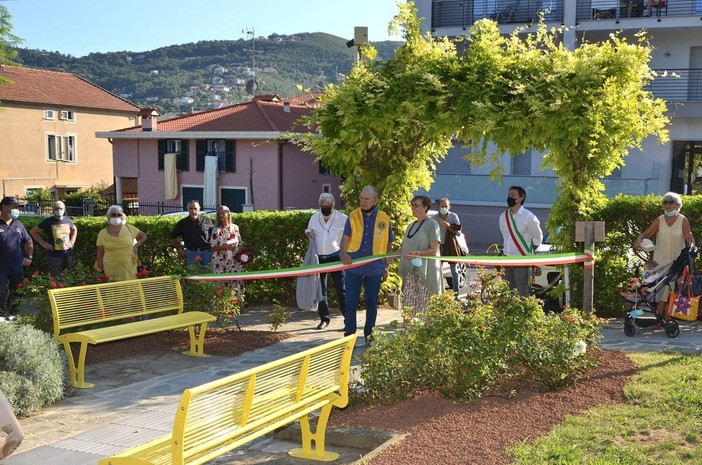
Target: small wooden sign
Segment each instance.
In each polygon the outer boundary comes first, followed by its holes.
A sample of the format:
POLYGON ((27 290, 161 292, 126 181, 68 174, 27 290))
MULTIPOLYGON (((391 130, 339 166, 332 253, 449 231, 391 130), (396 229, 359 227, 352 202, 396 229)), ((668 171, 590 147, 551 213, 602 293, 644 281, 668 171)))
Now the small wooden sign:
POLYGON ((590 229, 594 235, 593 242, 603 242, 605 239, 605 221, 576 221, 575 230, 575 242, 587 242, 586 238, 587 234, 585 230, 590 229))

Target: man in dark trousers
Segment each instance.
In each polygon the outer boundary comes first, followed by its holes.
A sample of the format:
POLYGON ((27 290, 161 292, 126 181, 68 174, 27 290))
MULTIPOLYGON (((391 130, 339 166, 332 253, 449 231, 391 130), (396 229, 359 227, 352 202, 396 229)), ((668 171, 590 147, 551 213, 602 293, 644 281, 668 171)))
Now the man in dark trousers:
POLYGON ((22 223, 17 219, 20 213, 19 204, 15 197, 4 197, 0 202, 0 316, 14 315, 16 307, 16 293, 17 285, 23 281, 24 275, 23 267, 28 267, 33 261, 33 243, 29 234, 22 223))
POLYGON ((77 236, 77 229, 72 221, 65 214, 66 207, 62 201, 56 201, 53 205, 53 215, 32 228, 30 234, 35 243, 47 251, 47 258, 49 267, 49 271, 52 277, 57 278, 64 269, 73 269, 73 252, 74 246, 77 236))
POLYGON ((189 215, 185 218, 179 220, 171 234, 172 241, 179 254, 186 259, 188 266, 192 265, 209 266, 212 258, 212 251, 210 243, 210 238, 213 228, 213 224, 210 218, 200 214, 200 205, 198 200, 191 200, 188 205, 188 209, 189 215))

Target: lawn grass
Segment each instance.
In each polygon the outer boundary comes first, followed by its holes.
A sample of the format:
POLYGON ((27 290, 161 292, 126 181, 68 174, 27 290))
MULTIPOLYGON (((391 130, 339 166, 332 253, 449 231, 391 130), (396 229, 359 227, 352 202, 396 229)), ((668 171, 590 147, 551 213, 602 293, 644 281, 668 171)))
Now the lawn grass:
POLYGON ((546 436, 530 444, 524 443, 509 450, 515 465, 555 464, 592 465, 655 465, 702 464, 702 356, 671 353, 629 353, 630 358, 639 366, 639 371, 625 388, 627 403, 618 405, 601 405, 578 417, 570 417, 546 436))

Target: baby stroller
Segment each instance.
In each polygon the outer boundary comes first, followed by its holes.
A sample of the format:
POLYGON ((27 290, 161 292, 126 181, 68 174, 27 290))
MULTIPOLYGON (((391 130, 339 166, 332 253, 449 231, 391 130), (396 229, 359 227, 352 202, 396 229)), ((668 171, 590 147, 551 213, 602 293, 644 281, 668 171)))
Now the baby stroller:
POLYGON ((625 317, 624 332, 627 336, 634 336, 637 326, 645 328, 659 325, 665 330, 665 334, 672 339, 680 334, 678 323, 675 319, 666 320, 665 315, 660 315, 657 310, 657 299, 664 287, 679 279, 686 266, 692 266, 693 254, 687 246, 670 265, 665 273, 652 274, 651 279, 646 279, 635 289, 635 304, 625 317))

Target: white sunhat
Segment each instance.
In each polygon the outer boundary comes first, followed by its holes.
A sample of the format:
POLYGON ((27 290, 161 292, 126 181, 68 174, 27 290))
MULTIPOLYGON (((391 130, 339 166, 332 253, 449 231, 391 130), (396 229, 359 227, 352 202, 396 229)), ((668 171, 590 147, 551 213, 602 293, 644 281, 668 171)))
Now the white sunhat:
POLYGON ((644 251, 649 252, 655 250, 655 245, 651 240, 646 238, 641 241, 641 247, 644 251))

